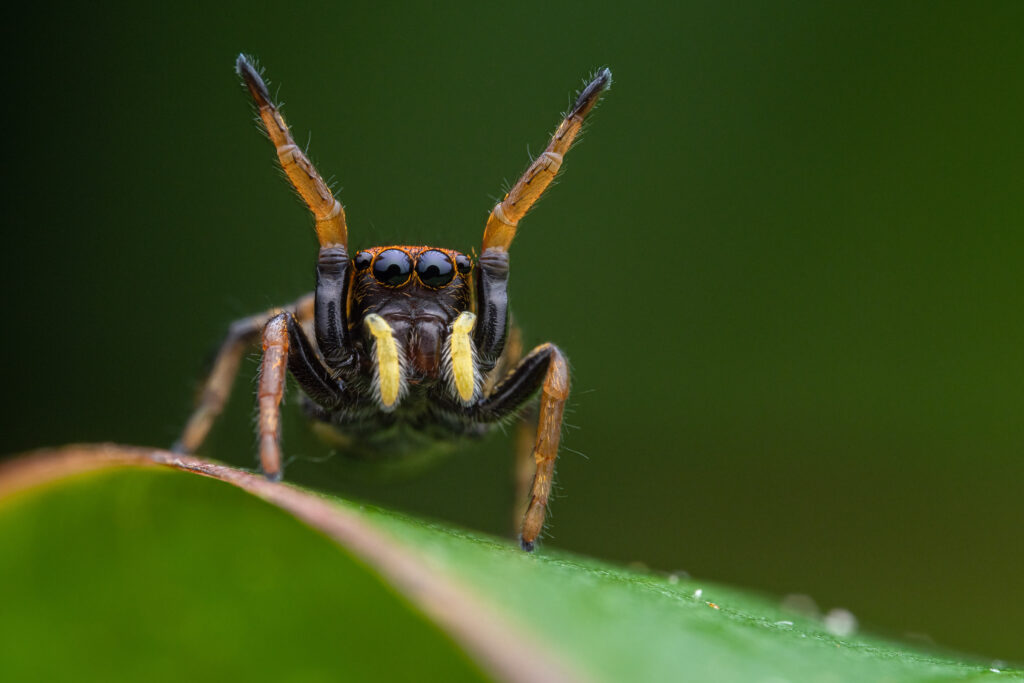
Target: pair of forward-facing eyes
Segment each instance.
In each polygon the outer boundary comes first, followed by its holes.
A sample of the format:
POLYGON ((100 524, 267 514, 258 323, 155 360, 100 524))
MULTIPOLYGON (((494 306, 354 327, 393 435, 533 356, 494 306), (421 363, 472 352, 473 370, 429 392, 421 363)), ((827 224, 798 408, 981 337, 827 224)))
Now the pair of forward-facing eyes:
POLYGON ((353 260, 356 269, 360 271, 369 269, 376 282, 389 287, 401 287, 409 282, 414 271, 418 279, 424 286, 432 288, 441 288, 452 282, 456 273, 465 274, 471 270, 472 264, 469 258, 462 254, 458 254, 454 257, 443 251, 436 249, 427 249, 414 258, 402 249, 390 248, 376 254, 366 251, 358 252, 353 260))

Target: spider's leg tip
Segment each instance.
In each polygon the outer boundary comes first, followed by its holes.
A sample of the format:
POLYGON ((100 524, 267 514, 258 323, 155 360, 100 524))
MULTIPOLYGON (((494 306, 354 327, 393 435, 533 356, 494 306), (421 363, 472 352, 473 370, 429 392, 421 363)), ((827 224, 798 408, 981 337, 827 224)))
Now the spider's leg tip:
POLYGON ((610 87, 612 79, 612 74, 609 68, 606 67, 599 70, 590 82, 579 94, 572 110, 573 114, 585 115, 594 105, 597 101, 602 93, 610 87))
POLYGON ((184 444, 182 440, 178 440, 171 445, 170 450, 173 453, 181 455, 188 455, 192 452, 184 444))
POLYGON ((252 64, 248 56, 243 53, 239 53, 236 59, 235 67, 237 72, 241 76, 243 76, 245 72, 253 70, 252 64))
POLYGON ((280 482, 283 478, 283 471, 279 470, 273 472, 262 472, 267 481, 274 483, 280 482))
POLYGON ((523 551, 528 552, 533 552, 535 548, 535 543, 532 541, 528 541, 520 537, 520 545, 523 551))
POLYGON ((237 75, 243 80, 253 96, 258 101, 269 104, 271 100, 267 87, 263 79, 254 65, 252 59, 243 53, 239 53, 235 65, 237 75))

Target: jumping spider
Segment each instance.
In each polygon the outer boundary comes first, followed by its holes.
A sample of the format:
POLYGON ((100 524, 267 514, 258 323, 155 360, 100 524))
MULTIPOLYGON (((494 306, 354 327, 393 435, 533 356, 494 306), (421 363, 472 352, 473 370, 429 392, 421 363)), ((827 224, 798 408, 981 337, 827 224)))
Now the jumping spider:
POLYGON ((520 532, 521 548, 532 551, 543 525, 559 443, 563 411, 570 390, 566 357, 554 344, 543 344, 522 358, 518 332, 509 322, 507 291, 510 246, 520 221, 552 181, 586 116, 611 83, 611 71, 604 69, 584 88, 545 149, 491 213, 485 226, 481 255, 475 260, 454 250, 425 246, 381 246, 362 249, 350 257, 345 212, 291 135, 262 78, 246 56, 239 55, 235 68, 251 95, 286 176, 314 216, 319 245, 315 292, 289 305, 234 322, 218 352, 194 410, 175 448, 188 453, 198 449, 225 404, 244 352, 262 336, 263 353, 258 384, 258 432, 260 469, 272 481, 282 478, 279 419, 287 369, 303 389, 306 412, 322 426, 340 431, 354 447, 386 457, 462 436, 482 435, 507 417, 514 416, 540 391, 539 423, 519 449, 521 498, 531 489, 520 532))

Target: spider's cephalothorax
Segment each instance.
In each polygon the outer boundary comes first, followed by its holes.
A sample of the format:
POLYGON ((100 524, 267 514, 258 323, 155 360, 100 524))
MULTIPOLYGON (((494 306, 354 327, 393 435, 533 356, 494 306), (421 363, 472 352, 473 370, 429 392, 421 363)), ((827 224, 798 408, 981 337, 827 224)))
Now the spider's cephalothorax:
POLYGON ((396 409, 410 386, 431 388, 467 404, 475 397, 479 383, 473 375, 472 356, 465 353, 473 347, 468 342, 460 347, 460 339, 469 340, 469 333, 474 324, 470 283, 472 264, 469 258, 459 252, 431 247, 388 246, 359 251, 353 259, 354 272, 349 315, 351 319, 364 321, 364 374, 374 377, 375 396, 382 411, 390 412, 396 409), (395 344, 397 364, 388 365, 382 346, 395 344), (455 324, 461 317, 460 331, 455 331, 455 324))
POLYGON ((196 408, 176 447, 191 452, 200 446, 226 400, 245 349, 262 336, 263 355, 258 393, 260 466, 267 477, 278 480, 282 476, 279 418, 287 370, 304 390, 304 405, 312 418, 343 435, 351 448, 386 458, 436 442, 482 434, 506 418, 517 415, 540 393, 537 428, 524 424, 518 447, 517 481, 525 504, 520 535, 522 547, 531 551, 541 531, 551 488, 569 382, 566 359, 556 346, 544 343, 523 357, 518 333, 509 323, 507 288, 509 270, 508 251, 520 220, 553 180, 585 117, 611 82, 611 73, 605 68, 584 88, 545 149, 491 213, 486 225, 480 256, 475 261, 455 250, 429 246, 380 246, 349 253, 345 212, 303 152, 297 147, 262 78, 245 56, 239 56, 236 67, 254 100, 286 175, 314 216, 320 245, 315 292, 282 309, 275 309, 234 323, 216 358, 196 408))

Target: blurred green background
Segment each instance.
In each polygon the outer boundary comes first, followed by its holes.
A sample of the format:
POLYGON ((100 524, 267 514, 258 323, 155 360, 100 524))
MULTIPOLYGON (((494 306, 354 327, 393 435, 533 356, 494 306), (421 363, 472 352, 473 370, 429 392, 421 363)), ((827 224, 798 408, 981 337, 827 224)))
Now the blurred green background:
MULTIPOLYGON (((17 9, 7 19, 5 246, 0 255, 6 302, 4 451, 96 439, 169 446, 189 412, 196 377, 230 320, 294 298, 312 287, 316 244, 310 220, 279 176, 232 67, 242 49, 259 57, 296 133, 325 175, 337 177, 355 248, 389 242, 424 242, 468 250, 477 246, 491 204, 540 151, 582 79, 598 66, 611 66, 616 82, 565 165, 561 182, 524 222, 513 250, 512 297, 529 343, 556 341, 572 358, 574 391, 548 545, 783 594, 808 593, 823 608, 846 606, 870 629, 1000 659, 1024 661, 1024 335, 1020 274, 1024 243, 1024 5, 1018 3, 777 3, 421 5, 244 3, 191 10, 137 4, 17 9)), ((310 435, 292 401, 284 427, 291 480, 498 534, 510 528, 510 438, 499 435, 418 478, 381 484, 352 471, 310 435)), ((253 362, 246 363, 229 410, 203 452, 239 465, 252 466, 253 362)))

